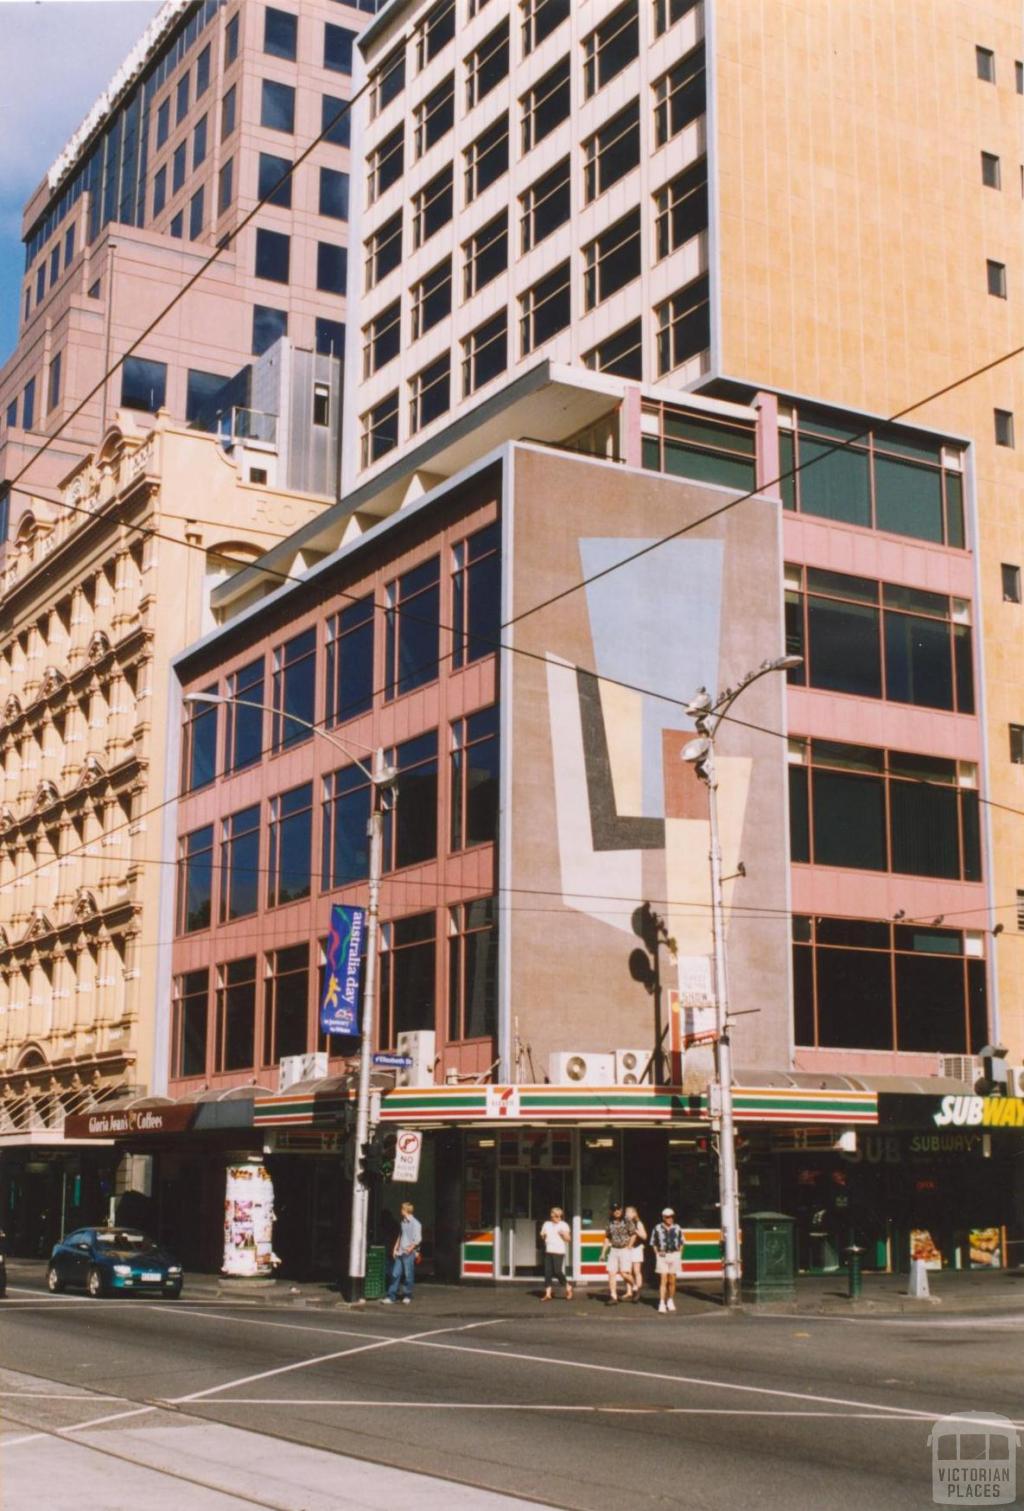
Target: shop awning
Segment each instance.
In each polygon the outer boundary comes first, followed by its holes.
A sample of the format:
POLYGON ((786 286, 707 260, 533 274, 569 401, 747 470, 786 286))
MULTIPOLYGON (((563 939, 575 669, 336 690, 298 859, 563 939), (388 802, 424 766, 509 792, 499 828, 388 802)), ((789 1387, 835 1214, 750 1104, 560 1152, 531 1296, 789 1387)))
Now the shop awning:
POLYGON ((159 1097, 135 1096, 101 1103, 88 1110, 70 1114, 65 1119, 65 1137, 80 1139, 142 1139, 189 1132, 248 1129, 252 1127, 254 1098, 266 1088, 248 1086, 217 1092, 199 1092, 177 1099, 159 1097))

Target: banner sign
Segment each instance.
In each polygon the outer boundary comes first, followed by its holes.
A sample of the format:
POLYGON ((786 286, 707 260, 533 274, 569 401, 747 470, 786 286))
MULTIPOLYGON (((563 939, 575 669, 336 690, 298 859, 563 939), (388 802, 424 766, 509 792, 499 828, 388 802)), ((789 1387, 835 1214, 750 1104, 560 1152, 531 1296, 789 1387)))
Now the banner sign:
POLYGON ((320 1012, 320 1027, 322 1033, 353 1037, 359 1034, 359 1002, 362 971, 362 951, 366 912, 363 908, 336 904, 332 906, 330 930, 326 948, 325 983, 320 1012))
POLYGON ((372 1055, 372 1063, 376 1066, 385 1068, 406 1069, 412 1066, 414 1060, 410 1056, 387 1052, 377 1052, 372 1055))
POLYGON ((416 1130, 400 1129, 396 1133, 394 1164, 392 1175, 392 1181, 413 1182, 418 1181, 423 1138, 422 1133, 416 1130))

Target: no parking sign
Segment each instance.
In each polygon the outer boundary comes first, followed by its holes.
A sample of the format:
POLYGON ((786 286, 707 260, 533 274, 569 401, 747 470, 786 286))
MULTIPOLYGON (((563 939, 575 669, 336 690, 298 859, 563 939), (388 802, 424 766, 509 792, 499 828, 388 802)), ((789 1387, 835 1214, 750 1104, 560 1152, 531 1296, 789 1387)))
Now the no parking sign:
POLYGON ((392 1177, 393 1181, 418 1182, 423 1137, 421 1132, 414 1130, 398 1130, 396 1136, 394 1166, 392 1177))

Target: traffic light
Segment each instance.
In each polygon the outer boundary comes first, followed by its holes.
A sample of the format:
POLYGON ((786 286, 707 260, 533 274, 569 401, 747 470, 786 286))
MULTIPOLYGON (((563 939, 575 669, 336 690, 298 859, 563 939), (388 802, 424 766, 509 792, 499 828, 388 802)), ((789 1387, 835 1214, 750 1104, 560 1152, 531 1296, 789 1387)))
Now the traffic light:
POLYGON ((375 1135, 361 1146, 360 1156, 359 1179, 364 1186, 383 1176, 383 1147, 375 1135))
POLYGON ((393 1130, 383 1134, 380 1139, 380 1154, 381 1158, 380 1169, 381 1177, 385 1180, 390 1180, 394 1172, 395 1156, 397 1136, 393 1130))

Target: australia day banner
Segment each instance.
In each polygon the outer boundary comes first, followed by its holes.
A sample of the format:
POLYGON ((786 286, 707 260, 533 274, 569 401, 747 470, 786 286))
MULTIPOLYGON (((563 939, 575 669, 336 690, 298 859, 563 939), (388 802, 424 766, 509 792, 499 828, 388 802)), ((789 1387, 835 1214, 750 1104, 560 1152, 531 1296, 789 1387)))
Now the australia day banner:
POLYGON ((359 1012, 363 940, 366 914, 363 908, 334 904, 332 908, 330 929, 326 949, 325 985, 320 1011, 320 1028, 324 1034, 354 1036, 359 1034, 359 1012))

